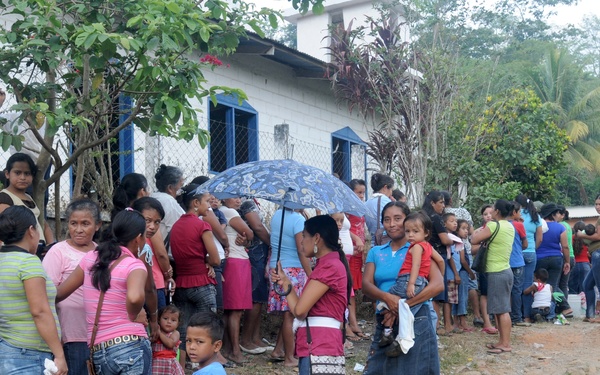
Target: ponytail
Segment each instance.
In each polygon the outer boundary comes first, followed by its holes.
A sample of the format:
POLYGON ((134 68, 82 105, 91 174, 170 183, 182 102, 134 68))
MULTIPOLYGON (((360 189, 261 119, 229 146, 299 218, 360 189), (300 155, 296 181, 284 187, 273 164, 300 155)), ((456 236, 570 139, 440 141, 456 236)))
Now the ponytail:
POLYGON ((95 263, 91 268, 92 284, 95 288, 105 293, 110 287, 111 276, 109 269, 110 264, 121 256, 122 252, 118 240, 114 237, 99 244, 96 250, 98 254, 98 257, 95 263))
POLYGON ((529 213, 530 216, 533 223, 539 223, 539 215, 535 206, 533 202, 523 194, 519 194, 515 199, 516 202, 519 203, 525 212, 529 213))
POLYGON ((346 270, 347 280, 347 301, 349 304, 353 282, 346 257, 339 239, 339 231, 335 220, 328 215, 319 215, 308 219, 305 223, 305 230, 312 236, 318 233, 325 244, 327 248, 337 252, 346 270))
POLYGON ((133 240, 140 236, 144 236, 146 225, 144 217, 137 211, 129 209, 120 212, 116 215, 111 225, 103 232, 103 240, 98 246, 96 250, 98 254, 97 260, 91 268, 92 284, 95 288, 101 291, 106 292, 110 287, 111 276, 109 268, 110 264, 121 256, 122 253, 121 246, 125 247, 133 240))

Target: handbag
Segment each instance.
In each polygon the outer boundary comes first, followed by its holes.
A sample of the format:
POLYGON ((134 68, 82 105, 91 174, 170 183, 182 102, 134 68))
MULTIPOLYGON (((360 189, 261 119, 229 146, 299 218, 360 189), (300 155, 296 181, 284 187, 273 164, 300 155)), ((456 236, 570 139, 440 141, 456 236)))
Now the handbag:
MULTIPOLYGON (((307 340, 309 352, 309 375, 346 375, 345 366, 345 356, 316 356, 311 353, 312 339, 309 326, 308 317, 306 319, 307 340)), ((344 329, 341 335, 345 335, 345 321, 344 324, 344 329)))
MULTIPOLYGON (((93 354, 91 349, 94 345, 97 333, 99 321, 101 310, 105 295, 105 291, 101 291, 99 299, 93 328, 90 345, 90 356, 88 360, 86 360, 86 364, 88 372, 88 375, 96 375, 95 367, 93 361, 93 354)), ((114 261, 109 270, 112 274, 112 270, 125 258, 129 256, 123 254, 121 257, 114 261)))
POLYGON ((377 214, 377 228, 375 234, 375 239, 374 241, 375 245, 383 245, 388 243, 391 239, 387 234, 384 228, 380 227, 381 223, 381 196, 378 197, 377 214))
POLYGON ((473 260, 473 265, 472 263, 471 269, 479 273, 485 273, 488 252, 490 243, 493 241, 499 230, 500 226, 499 222, 494 220, 495 223, 497 224, 495 229, 491 236, 488 240, 481 243, 478 251, 473 260))

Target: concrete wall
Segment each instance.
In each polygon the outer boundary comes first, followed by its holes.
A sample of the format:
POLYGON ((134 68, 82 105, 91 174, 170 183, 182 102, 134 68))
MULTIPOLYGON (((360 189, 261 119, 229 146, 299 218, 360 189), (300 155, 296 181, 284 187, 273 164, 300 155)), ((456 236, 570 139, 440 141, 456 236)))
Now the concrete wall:
MULTIPOLYGON (((212 71, 208 70, 204 73, 208 81, 207 85, 223 85, 242 89, 248 96, 247 102, 258 112, 259 148, 259 159, 270 159, 278 157, 274 140, 274 130, 276 125, 284 123, 289 124, 289 134, 292 147, 290 158, 331 171, 331 133, 348 126, 364 141, 368 140, 367 132, 374 129, 373 121, 367 124, 356 114, 350 114, 346 104, 337 104, 327 80, 308 79, 296 77, 294 71, 290 68, 257 55, 236 55, 223 60, 224 65, 212 71)), ((197 141, 185 142, 163 137, 149 137, 136 129, 135 136, 135 163, 137 172, 145 174, 153 184, 154 173, 159 164, 175 165, 184 169, 188 181, 197 175, 208 174, 208 149, 202 149, 197 141)), ((200 128, 208 129, 208 115, 209 103, 205 102, 196 104, 197 109, 203 112, 199 114, 200 128)), ((354 178, 364 178, 364 161, 353 154, 352 162, 354 178)))

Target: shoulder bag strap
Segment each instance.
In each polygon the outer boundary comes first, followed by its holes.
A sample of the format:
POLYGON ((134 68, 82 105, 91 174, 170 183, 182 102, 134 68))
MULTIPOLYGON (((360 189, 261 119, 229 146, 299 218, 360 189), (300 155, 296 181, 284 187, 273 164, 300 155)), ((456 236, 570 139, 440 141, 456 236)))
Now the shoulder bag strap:
POLYGON ((499 230, 500 226, 500 225, 499 221, 494 220, 495 224, 496 222, 496 227, 490 238, 488 242, 488 244, 492 242, 496 236, 499 230))
POLYGON ((377 229, 381 228, 380 227, 381 221, 380 213, 381 207, 381 196, 378 197, 377 212, 377 216, 376 220, 377 224, 377 229))
MULTIPOLYGON (((95 318, 94 325, 91 338, 90 347, 94 347, 92 346, 95 345, 95 341, 97 333, 100 315, 105 295, 105 291, 101 291, 100 297, 99 298, 98 305, 95 318)), ((124 258, 128 257, 128 255, 122 255, 121 257, 114 261, 109 269, 110 273, 124 258)))

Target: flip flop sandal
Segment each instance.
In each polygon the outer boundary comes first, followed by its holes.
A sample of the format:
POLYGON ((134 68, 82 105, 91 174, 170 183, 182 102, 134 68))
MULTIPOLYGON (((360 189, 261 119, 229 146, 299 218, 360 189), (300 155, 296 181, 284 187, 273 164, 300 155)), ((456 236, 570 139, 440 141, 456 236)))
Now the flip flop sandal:
POLYGON ((498 334, 498 330, 497 329, 493 327, 488 327, 490 328, 483 328, 482 331, 488 334, 498 334))
POLYGON ((509 350, 497 347, 488 350, 487 353, 492 354, 496 354, 511 353, 512 351, 512 349, 509 350))
POLYGON ((223 367, 226 368, 234 369, 238 367, 234 362, 228 360, 225 364, 222 364, 223 367))
POLYGON ((484 346, 488 349, 496 349, 495 345, 490 343, 488 344, 487 344, 484 346))

